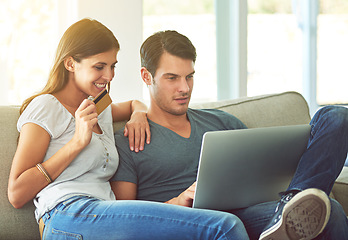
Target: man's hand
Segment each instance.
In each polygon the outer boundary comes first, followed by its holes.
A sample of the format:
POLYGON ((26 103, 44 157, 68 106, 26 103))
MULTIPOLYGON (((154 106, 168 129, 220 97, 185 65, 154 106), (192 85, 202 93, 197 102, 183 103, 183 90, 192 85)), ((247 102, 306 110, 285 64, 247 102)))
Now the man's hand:
POLYGON ((196 186, 196 182, 195 182, 187 189, 179 195, 179 196, 172 199, 166 202, 165 203, 177 205, 189 207, 192 207, 194 197, 195 193, 196 186))

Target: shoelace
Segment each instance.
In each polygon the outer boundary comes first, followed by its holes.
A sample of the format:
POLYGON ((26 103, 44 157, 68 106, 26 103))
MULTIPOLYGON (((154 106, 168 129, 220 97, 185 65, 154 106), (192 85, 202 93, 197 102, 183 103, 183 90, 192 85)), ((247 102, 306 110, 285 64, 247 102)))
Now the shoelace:
POLYGON ((295 194, 296 193, 291 192, 287 194, 282 196, 278 203, 277 204, 275 211, 275 213, 279 211, 279 206, 280 208, 281 204, 285 204, 284 205, 290 201, 295 194))

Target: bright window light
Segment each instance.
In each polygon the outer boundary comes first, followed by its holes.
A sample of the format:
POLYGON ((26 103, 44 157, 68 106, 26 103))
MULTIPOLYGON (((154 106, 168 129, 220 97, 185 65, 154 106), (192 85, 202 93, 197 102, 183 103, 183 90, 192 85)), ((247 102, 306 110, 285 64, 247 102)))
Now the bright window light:
POLYGON ((42 89, 47 80, 48 74, 52 61, 54 48, 56 37, 55 31, 56 27, 55 17, 56 5, 56 0, 1 0, 0 17, 0 27, 1 31, 0 38, 0 67, 2 89, 0 93, 0 104, 5 105, 9 104, 14 105, 21 105, 25 98, 42 89))

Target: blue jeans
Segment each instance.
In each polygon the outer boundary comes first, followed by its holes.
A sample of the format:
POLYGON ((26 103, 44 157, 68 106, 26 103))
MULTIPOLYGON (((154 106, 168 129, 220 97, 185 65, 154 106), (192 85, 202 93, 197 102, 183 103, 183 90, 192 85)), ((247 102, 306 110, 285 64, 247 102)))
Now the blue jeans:
POLYGON ((147 239, 151 240, 190 239, 204 239, 208 240, 215 239, 238 239, 243 240, 248 238, 244 225, 237 217, 231 214, 217 211, 195 209, 167 204, 142 201, 104 201, 93 198, 80 196, 70 198, 66 201, 59 204, 52 210, 44 215, 42 218, 45 224, 45 228, 43 234, 43 239, 55 240, 66 239, 100 240, 147 239))
MULTIPOLYGON (((346 160, 348 147, 348 109, 344 107, 328 106, 321 109, 316 113, 311 122, 311 133, 307 148, 300 161, 298 167, 290 184, 288 190, 296 189, 301 190, 309 188, 317 188, 323 190, 329 195, 336 179, 340 173, 346 160)), ((243 209, 229 211, 239 217, 244 224, 251 239, 257 239, 274 214, 274 210, 276 206, 277 202, 267 202, 243 209)), ((341 205, 336 201, 331 199, 331 213, 329 221, 325 229, 316 239, 348 239, 348 220, 341 205)))

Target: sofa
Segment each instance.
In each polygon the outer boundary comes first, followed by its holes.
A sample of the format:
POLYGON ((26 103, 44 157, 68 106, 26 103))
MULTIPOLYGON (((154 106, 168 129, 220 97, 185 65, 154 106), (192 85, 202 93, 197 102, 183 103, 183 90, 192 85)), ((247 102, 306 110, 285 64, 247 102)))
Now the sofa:
MULTIPOLYGON (((8 240, 35 239, 40 239, 39 234, 38 226, 34 218, 34 206, 32 202, 27 203, 22 209, 16 209, 8 202, 7 192, 8 178, 12 161, 16 148, 18 133, 16 128, 16 124, 19 114, 19 106, 0 106, 0 113, 1 117, 0 122, 0 161, 2 166, 0 176, 0 207, 1 211, 0 226, 0 239, 8 240)), ((286 92, 284 93, 242 98, 231 100, 204 103, 190 105, 194 108, 216 108, 231 113, 240 119, 250 128, 286 125, 307 124, 310 120, 308 105, 303 97, 299 93, 293 92, 286 92)), ((344 167, 332 190, 331 196, 341 203, 346 213, 348 213, 348 167, 344 167)), ((123 127, 125 122, 119 122, 114 124, 115 131, 123 127)))

